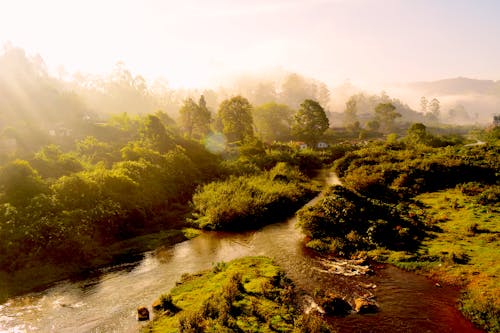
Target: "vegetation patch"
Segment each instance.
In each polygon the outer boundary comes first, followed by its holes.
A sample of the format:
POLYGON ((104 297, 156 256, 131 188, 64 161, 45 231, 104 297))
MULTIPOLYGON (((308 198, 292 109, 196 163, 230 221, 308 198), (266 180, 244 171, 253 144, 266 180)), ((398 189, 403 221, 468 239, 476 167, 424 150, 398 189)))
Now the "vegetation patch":
POLYGON ((226 180, 210 183, 199 189, 193 197, 193 224, 200 228, 212 230, 239 230, 250 229, 274 222, 291 214, 302 205, 316 193, 311 187, 305 184, 306 180, 295 168, 290 167, 284 163, 278 163, 274 168, 267 172, 252 176, 232 177, 226 180))
POLYGON ((341 186, 333 186, 326 191, 323 197, 314 205, 301 209, 298 213, 299 225, 310 240, 306 246, 322 252, 328 252, 343 256, 349 255, 359 251, 382 247, 394 249, 415 249, 424 235, 424 227, 419 215, 415 211, 415 207, 405 204, 389 205, 377 200, 366 198, 341 186))
POLYGON ((479 326, 491 332, 500 332, 500 285, 498 277, 500 273, 500 221, 499 217, 500 209, 498 201, 494 204, 483 205, 484 192, 500 194, 500 185, 483 186, 480 190, 473 184, 464 184, 455 188, 442 191, 422 194, 415 198, 424 204, 425 211, 436 228, 423 242, 421 248, 413 254, 399 252, 381 251, 370 253, 378 258, 392 263, 404 268, 418 269, 438 280, 459 285, 464 287, 460 303, 461 309, 466 316, 479 326), (477 188, 472 192, 471 187, 477 188))
POLYGON ((160 301, 155 302, 158 306, 154 321, 144 328, 143 332, 271 332, 275 331, 284 332, 333 332, 321 318, 311 315, 301 315, 294 285, 271 259, 264 257, 246 257, 226 263, 218 263, 211 270, 192 275, 185 275, 167 295, 160 296, 160 301))
POLYGON ((332 187, 316 205, 305 208, 299 212, 299 223, 309 238, 308 246, 320 251, 331 252, 342 255, 350 255, 362 251, 377 260, 389 262, 405 269, 422 272, 442 282, 458 285, 464 287, 460 302, 460 309, 474 323, 490 332, 500 332, 500 286, 498 277, 500 273, 500 236, 498 168, 500 160, 498 135, 487 137, 488 142, 476 145, 460 145, 458 141, 452 146, 441 147, 433 136, 426 133, 424 125, 411 126, 407 138, 371 144, 346 154, 336 162, 334 167, 346 187, 332 187))

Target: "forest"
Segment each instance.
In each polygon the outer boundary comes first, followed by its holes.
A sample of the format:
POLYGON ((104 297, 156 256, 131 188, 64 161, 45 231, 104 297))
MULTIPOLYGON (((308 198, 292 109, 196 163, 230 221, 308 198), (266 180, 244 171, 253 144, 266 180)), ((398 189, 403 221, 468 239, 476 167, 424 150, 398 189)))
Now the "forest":
MULTIPOLYGON (((175 244, 206 230, 240 231, 253 230, 298 213, 298 224, 306 238, 306 246, 320 253, 349 258, 361 255, 439 278, 465 288, 460 300, 461 311, 476 324, 492 333, 500 331, 498 272, 499 198, 500 126, 450 126, 441 122, 439 100, 424 103, 426 112, 417 112, 399 100, 386 95, 352 94, 341 113, 329 109, 330 92, 324 83, 291 73, 280 83, 261 82, 249 92, 176 91, 160 84, 149 87, 144 79, 118 65, 110 78, 81 78, 67 83, 48 74, 41 58, 30 58, 21 49, 9 48, 0 58, 0 105, 0 277, 4 282, 0 288, 0 300, 59 279, 155 248, 159 244, 175 244), (343 185, 330 187, 315 205, 302 207, 322 189, 314 177, 325 168, 338 174, 343 185), (460 219, 461 213, 473 216, 465 221, 460 219)), ((230 298, 230 307, 239 298, 240 311, 253 313, 246 301, 259 310, 266 301, 282 302, 290 290, 288 280, 270 263, 261 258, 268 289, 256 287, 247 280, 243 286, 239 275, 223 276, 228 284, 221 295, 216 290, 213 297, 230 298), (260 292, 267 301, 251 300, 260 292)), ((285 331, 325 325, 288 308, 289 321, 272 323, 271 315, 261 314, 268 325, 283 325, 285 331)), ((198 309, 180 321, 180 326, 191 320, 200 325, 235 325, 216 316, 200 319, 198 309)), ((203 300, 205 311, 215 311, 209 300, 203 300)), ((173 290, 174 300, 183 299, 173 290)), ((250 328, 254 319, 245 319, 250 328)))

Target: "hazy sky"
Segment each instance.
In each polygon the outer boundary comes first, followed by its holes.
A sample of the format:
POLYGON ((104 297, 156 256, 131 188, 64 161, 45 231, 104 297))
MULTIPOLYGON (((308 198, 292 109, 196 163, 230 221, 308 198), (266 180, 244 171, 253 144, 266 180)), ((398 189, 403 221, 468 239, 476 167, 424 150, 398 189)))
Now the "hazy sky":
POLYGON ((91 73, 110 72, 116 62, 121 61, 136 74, 143 74, 149 78, 163 76, 174 86, 203 86, 228 73, 251 72, 279 68, 304 74, 332 84, 349 79, 354 83, 393 82, 440 79, 460 76, 500 80, 500 0, 248 0, 127 0, 31 0, 0 0, 0 43, 9 42, 26 50, 28 54, 40 54, 52 70, 61 64, 70 72, 78 70, 91 73))

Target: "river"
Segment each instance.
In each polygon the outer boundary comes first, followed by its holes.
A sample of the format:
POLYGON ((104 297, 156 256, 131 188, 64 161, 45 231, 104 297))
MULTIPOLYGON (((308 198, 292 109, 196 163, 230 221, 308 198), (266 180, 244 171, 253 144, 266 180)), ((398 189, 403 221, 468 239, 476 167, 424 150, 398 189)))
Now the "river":
MULTIPOLYGON (((286 221, 270 225, 257 231, 241 233, 207 232, 191 240, 145 253, 137 261, 107 267, 77 279, 60 281, 47 289, 12 298, 0 306, 0 331, 20 332, 136 332, 143 324, 136 322, 136 308, 141 305, 149 306, 161 294, 171 289, 184 273, 191 273, 210 268, 215 263, 250 255, 263 255, 272 257, 298 286, 308 294, 318 287, 327 288, 350 297, 373 293, 381 309, 377 314, 363 315, 354 314, 339 318, 329 318, 332 324, 341 332, 479 332, 460 313, 454 306, 458 293, 456 289, 448 287, 436 288, 433 282, 423 277, 403 271, 391 266, 380 266, 374 275, 349 277, 320 272, 320 259, 303 246, 303 236, 295 226, 295 217, 286 221)), ((328 183, 339 183, 335 176, 331 176, 328 183)))

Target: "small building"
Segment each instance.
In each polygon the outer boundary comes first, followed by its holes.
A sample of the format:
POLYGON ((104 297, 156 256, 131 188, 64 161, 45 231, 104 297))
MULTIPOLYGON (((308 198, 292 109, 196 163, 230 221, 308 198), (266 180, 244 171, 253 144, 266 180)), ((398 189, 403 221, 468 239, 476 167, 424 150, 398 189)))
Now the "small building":
POLYGON ((321 141, 317 143, 316 147, 319 149, 323 149, 328 147, 328 144, 324 142, 321 141))
POLYGON ((297 144, 300 150, 307 149, 308 147, 307 143, 303 142, 297 142, 297 144))

